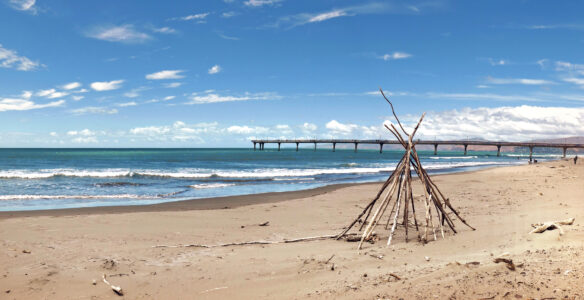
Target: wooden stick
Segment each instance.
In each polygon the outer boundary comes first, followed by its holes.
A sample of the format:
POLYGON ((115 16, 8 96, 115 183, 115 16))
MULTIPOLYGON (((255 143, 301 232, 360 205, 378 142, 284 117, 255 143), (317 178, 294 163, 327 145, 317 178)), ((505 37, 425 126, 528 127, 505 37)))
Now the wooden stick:
MULTIPOLYGON (((358 246, 358 249, 361 249, 363 243, 366 238, 373 232, 373 228, 374 228, 377 216, 383 206, 384 202, 389 198, 385 198, 384 200, 379 206, 368 225, 363 233, 362 238, 358 246)), ((401 176, 404 166, 404 164, 402 164, 399 169, 399 171, 395 170, 400 174, 399 176, 401 176)), ((393 185, 395 185, 397 181, 395 178, 393 181, 393 185)), ((393 187, 390 189, 393 190, 393 187)))
MULTIPOLYGON (((343 237, 358 221, 367 211, 372 209, 374 205, 388 185, 390 184, 391 180, 395 173, 395 169, 394 171, 386 181, 376 196, 365 208, 353 222, 344 230, 337 236, 337 240, 343 237)), ((401 162, 401 159, 399 163, 398 161, 398 166, 401 162)), ((362 227, 358 230, 362 230, 363 225, 362 227)), ((397 171, 397 167, 396 165, 396 169, 397 171)), ((363 222, 364 226, 365 222, 363 222)), ((367 218, 369 215, 368 213, 367 218)))
POLYGON ((124 295, 122 288, 120 286, 116 286, 112 284, 106 280, 106 276, 105 272, 102 276, 102 278, 103 282, 109 286, 117 295, 122 296, 124 295))
POLYGON ((409 135, 405 130, 401 124, 401 123, 395 112, 393 105, 390 100, 386 97, 381 88, 379 88, 380 91, 382 95, 389 104, 390 104, 392 112, 399 125, 404 133, 404 135, 405 133, 408 137, 409 135))
POLYGON ((255 245, 276 244, 287 243, 291 243, 307 241, 311 241, 329 239, 336 239, 338 235, 334 234, 335 235, 327 235, 307 237, 292 239, 287 239, 279 241, 268 241, 262 240, 256 241, 238 242, 219 244, 212 245, 200 244, 191 244, 169 245, 157 245, 151 247, 155 248, 185 248, 189 247, 202 248, 208 248, 225 247, 232 246, 255 245))

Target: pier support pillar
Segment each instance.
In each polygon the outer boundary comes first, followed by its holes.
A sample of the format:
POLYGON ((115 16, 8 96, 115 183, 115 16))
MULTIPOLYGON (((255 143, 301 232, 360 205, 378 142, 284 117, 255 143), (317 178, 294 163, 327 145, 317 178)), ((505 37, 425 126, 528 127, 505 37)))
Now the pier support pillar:
POLYGON ((497 157, 500 157, 501 151, 501 145, 497 145, 497 157))
POLYGON ((466 143, 464 146, 464 154, 466 157, 467 153, 467 149, 468 145, 466 143))
POLYGON ((563 158, 566 158, 567 147, 563 147, 563 158))
POLYGON ((253 142, 254 151, 256 151, 256 142, 253 142))
POLYGON ((380 148, 379 152, 381 155, 383 148, 383 143, 380 143, 380 148))
POLYGON ((296 149, 297 153, 299 149, 299 144, 300 143, 296 142, 296 149))
POLYGON ((317 144, 315 141, 314 146, 314 150, 315 152, 317 148, 317 144))
POLYGON ((265 145, 266 144, 262 143, 260 145, 260 150, 264 151, 263 150, 265 149, 265 145))
POLYGON ((281 145, 281 143, 278 143, 278 151, 280 151, 281 145))
POLYGON ((434 144, 434 155, 437 155, 437 152, 438 144, 434 144))
POLYGON ((529 158, 530 162, 532 161, 533 151, 533 146, 529 146, 530 151, 529 158))
POLYGON ((336 147, 336 143, 333 143, 333 152, 335 152, 336 147))
POLYGON ((357 151, 358 143, 355 143, 354 146, 354 151, 356 154, 357 151))

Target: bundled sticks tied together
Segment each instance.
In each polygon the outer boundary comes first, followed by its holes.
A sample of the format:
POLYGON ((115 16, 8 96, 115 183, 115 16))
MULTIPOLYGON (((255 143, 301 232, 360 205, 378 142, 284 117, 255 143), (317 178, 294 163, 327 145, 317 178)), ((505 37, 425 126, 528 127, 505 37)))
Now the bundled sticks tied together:
POLYGON ((358 248, 361 249, 363 242, 371 239, 375 229, 380 223, 387 210, 391 206, 385 226, 388 230, 391 222, 391 228, 387 243, 389 247, 396 228, 399 222, 405 227, 405 238, 408 242, 408 229, 410 225, 410 218, 412 218, 420 241, 427 242, 430 233, 436 241, 436 231, 438 228, 444 239, 444 227, 445 223, 453 232, 457 233, 452 217, 447 213, 448 209, 464 224, 474 230, 460 215, 438 188, 421 165, 415 146, 414 137, 425 115, 423 114, 411 134, 405 130, 396 114, 392 103, 380 89, 382 95, 391 107, 394 116, 405 138, 393 124, 384 126, 392 133, 405 149, 404 155, 398 163, 395 169, 375 197, 358 216, 336 239, 339 239, 348 233, 357 222, 362 221, 360 231, 365 227, 358 248), (412 188, 412 168, 417 175, 422 184, 425 196, 423 200, 425 217, 425 224, 419 224, 416 216, 415 203, 412 188), (419 227, 423 227, 423 235, 421 236, 419 227))

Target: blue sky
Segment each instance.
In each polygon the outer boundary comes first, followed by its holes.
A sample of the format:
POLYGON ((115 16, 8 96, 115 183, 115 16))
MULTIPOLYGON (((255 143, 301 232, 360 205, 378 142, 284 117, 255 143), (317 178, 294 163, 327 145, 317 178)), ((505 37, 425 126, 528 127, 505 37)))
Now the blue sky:
POLYGON ((472 138, 515 140, 584 135, 584 22, 581 16, 583 2, 521 1, 311 1, 276 0, 174 1, 170 4, 159 1, 84 1, 0 0, 0 147, 196 147, 249 146, 252 137, 391 138, 381 126, 391 118, 389 108, 376 90, 380 86, 390 95, 399 114, 411 124, 422 112, 427 112, 419 138, 472 138))

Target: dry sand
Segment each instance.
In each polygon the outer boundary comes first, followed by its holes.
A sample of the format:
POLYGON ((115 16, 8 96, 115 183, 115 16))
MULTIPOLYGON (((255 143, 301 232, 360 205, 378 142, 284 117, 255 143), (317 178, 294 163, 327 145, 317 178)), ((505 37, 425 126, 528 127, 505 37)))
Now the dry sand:
POLYGON ((379 299, 536 299, 584 298, 584 173, 584 165, 565 161, 557 161, 540 164, 489 169, 475 172, 435 176, 435 181, 477 231, 472 231, 458 222, 459 233, 424 245, 416 241, 405 243, 401 227, 390 248, 384 247, 388 232, 377 230, 382 240, 357 252, 357 244, 344 241, 328 240, 285 244, 238 246, 215 248, 152 248, 156 245, 173 245, 194 243, 211 244, 257 240, 272 240, 338 233, 358 214, 380 187, 378 183, 324 188, 301 192, 236 197, 204 202, 191 201, 147 207, 99 208, 21 213, 0 213, 0 299, 121 299, 100 280, 103 272, 113 284, 122 286, 127 299, 379 299), (569 217, 577 219, 573 226, 564 226, 565 234, 561 237, 558 230, 529 235, 532 223, 565 219, 569 217), (507 269, 505 263, 495 264, 492 259, 504 253, 518 266, 514 271, 507 269), (257 225, 269 220, 269 227, 257 225))

